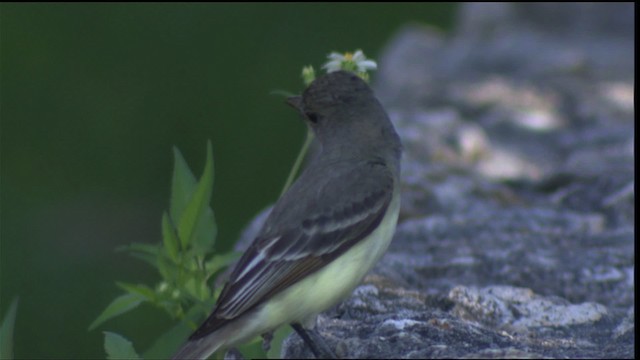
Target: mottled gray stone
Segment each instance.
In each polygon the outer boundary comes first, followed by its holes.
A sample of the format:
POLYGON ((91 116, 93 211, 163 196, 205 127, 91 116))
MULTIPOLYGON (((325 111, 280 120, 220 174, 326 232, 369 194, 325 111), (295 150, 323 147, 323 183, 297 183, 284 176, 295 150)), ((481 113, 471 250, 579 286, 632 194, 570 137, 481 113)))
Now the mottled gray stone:
MULTIPOLYGON (((318 328, 340 357, 364 358, 631 358, 635 356, 634 277, 635 266, 634 85, 634 4, 589 3, 565 4, 471 4, 462 5, 454 34, 448 37, 430 28, 412 25, 400 30, 383 52, 374 85, 405 145, 402 174, 402 208, 398 227, 389 251, 350 298, 319 317, 318 328)), ((287 358, 313 357, 295 333, 286 340, 281 354, 287 358)))

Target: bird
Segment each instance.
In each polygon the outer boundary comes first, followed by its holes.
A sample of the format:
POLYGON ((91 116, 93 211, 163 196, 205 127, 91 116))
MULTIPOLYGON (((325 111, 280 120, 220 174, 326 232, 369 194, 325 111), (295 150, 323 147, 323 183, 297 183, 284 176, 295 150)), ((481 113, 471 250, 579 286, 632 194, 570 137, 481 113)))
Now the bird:
POLYGON ((354 73, 340 70, 328 73, 315 79, 299 96, 289 97, 286 102, 297 110, 313 132, 321 149, 289 189, 278 199, 260 231, 236 264, 220 294, 213 311, 174 355, 173 359, 205 359, 216 351, 233 347, 288 323, 300 335, 316 357, 336 357, 314 328, 317 315, 349 296, 384 253, 391 242, 397 222, 400 205, 400 163, 403 148, 399 137, 385 110, 368 84, 354 73))

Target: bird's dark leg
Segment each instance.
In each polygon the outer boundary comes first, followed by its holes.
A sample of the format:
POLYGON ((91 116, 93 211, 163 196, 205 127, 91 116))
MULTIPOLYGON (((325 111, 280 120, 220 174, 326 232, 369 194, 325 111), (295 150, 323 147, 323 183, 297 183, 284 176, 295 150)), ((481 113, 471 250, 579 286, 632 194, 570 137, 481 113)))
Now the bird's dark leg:
POLYGON ((271 343, 273 339, 273 337, 274 331, 270 331, 261 335, 263 340, 262 343, 262 348, 264 352, 268 352, 269 351, 271 347, 271 343))
POLYGON ((305 329, 298 323, 292 323, 291 325, 292 327, 310 348, 316 358, 321 359, 335 359, 337 358, 333 351, 329 348, 323 338, 315 330, 305 329))
POLYGON ((233 347, 227 350, 224 355, 224 360, 244 360, 244 358, 242 354, 237 348, 233 347))

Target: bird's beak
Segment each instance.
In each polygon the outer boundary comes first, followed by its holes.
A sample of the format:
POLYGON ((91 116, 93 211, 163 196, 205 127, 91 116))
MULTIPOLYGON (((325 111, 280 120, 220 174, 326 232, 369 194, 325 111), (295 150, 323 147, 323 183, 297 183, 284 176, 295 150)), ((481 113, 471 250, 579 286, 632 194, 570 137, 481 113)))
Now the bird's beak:
POLYGON ((297 110, 302 114, 304 113, 303 110, 303 106, 302 97, 300 96, 292 96, 287 98, 286 103, 297 110))

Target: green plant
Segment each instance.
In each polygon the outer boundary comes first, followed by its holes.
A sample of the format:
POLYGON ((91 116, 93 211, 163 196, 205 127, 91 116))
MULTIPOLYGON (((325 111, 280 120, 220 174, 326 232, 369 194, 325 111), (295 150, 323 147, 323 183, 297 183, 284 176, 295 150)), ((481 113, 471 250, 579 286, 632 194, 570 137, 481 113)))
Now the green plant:
POLYGON ((18 298, 15 298, 11 303, 3 320, 0 326, 0 359, 12 359, 14 355, 13 352, 13 336, 15 325, 16 313, 17 315, 18 298))
MULTIPOLYGON (((217 296, 213 283, 214 276, 236 259, 239 255, 234 253, 222 254, 213 253, 217 230, 213 211, 209 205, 212 193, 214 176, 212 146, 208 141, 206 160, 202 176, 198 182, 178 149, 174 147, 174 165, 169 210, 162 215, 162 242, 157 244, 134 243, 118 249, 146 262, 157 270, 162 279, 154 286, 121 282, 115 284, 125 292, 112 301, 90 326, 89 331, 94 329, 108 320, 131 311, 144 303, 153 305, 167 313, 170 317, 179 321, 177 325, 159 338, 154 345, 142 355, 147 358, 170 355, 184 338, 203 320, 211 309, 217 296)), ((139 357, 130 342, 122 336, 111 332, 105 332, 105 349, 109 359, 139 357)))

